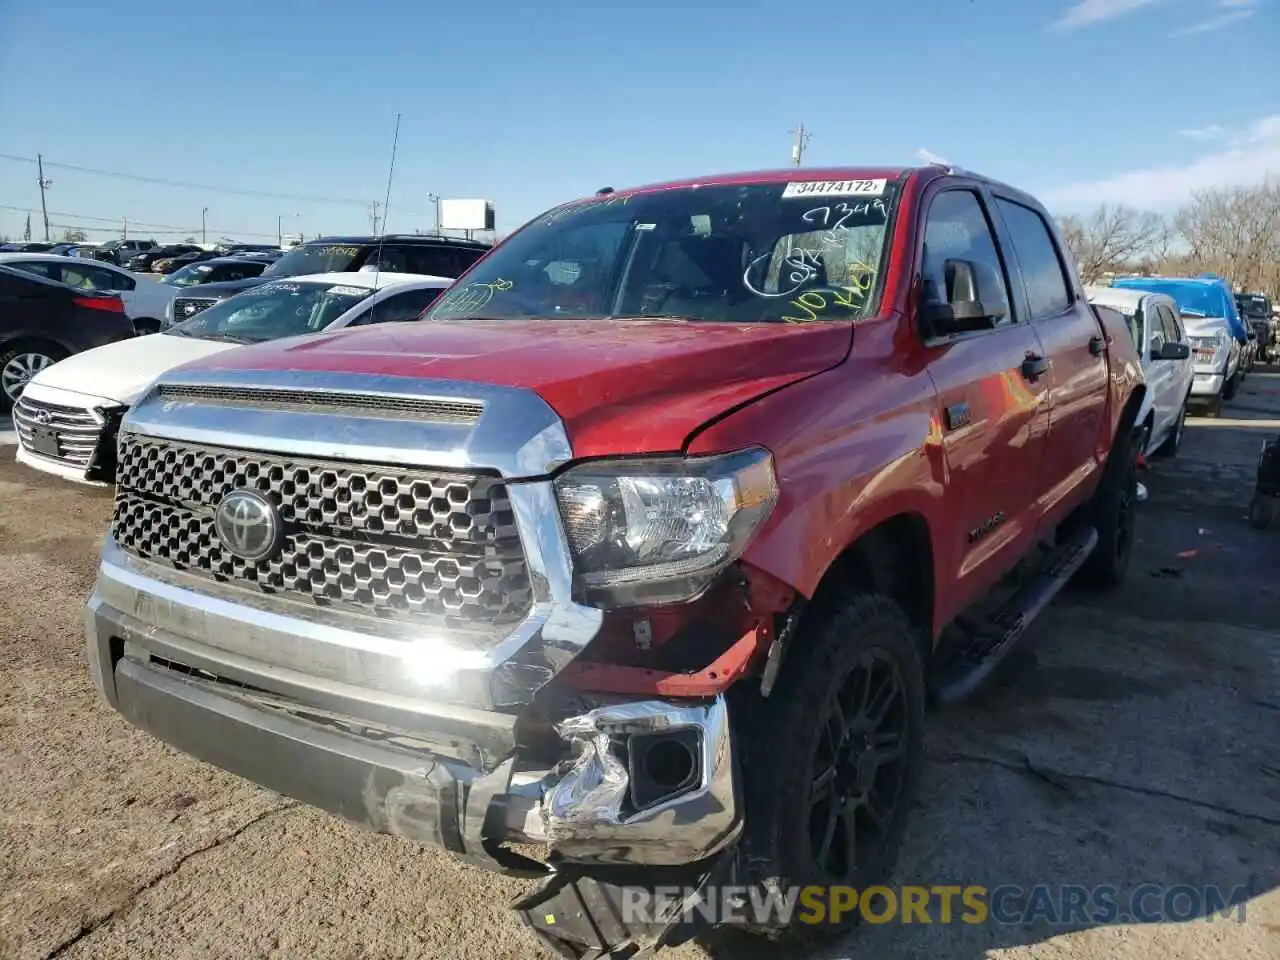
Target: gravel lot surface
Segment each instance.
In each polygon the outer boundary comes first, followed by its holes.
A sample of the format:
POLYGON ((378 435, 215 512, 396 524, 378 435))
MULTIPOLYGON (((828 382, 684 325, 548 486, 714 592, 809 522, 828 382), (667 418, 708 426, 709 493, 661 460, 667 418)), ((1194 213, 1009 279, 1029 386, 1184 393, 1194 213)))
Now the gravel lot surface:
MULTIPOLYGON (((898 881, 925 884, 1112 884, 1126 890, 1144 882, 1250 888, 1245 921, 1050 927, 867 925, 816 957, 903 958, 1280 958, 1280 530, 1257 533, 1244 520, 1260 441, 1280 431, 1280 374, 1254 374, 1220 420, 1192 420, 1181 456, 1143 475, 1150 492, 1128 585, 1104 603, 1070 592, 1041 616, 1002 682, 962 707, 931 717, 925 789, 899 864, 898 881)), ((442 855, 361 831, 183 756, 130 727, 98 701, 85 672, 81 619, 111 503, 107 493, 62 483, 16 466, 11 447, 0 449, 0 641, 6 681, 0 688, 0 958, 39 958, 468 958, 543 958, 505 906, 525 885, 461 868, 442 855)), ((723 936, 662 955, 675 960, 788 955, 723 936)))

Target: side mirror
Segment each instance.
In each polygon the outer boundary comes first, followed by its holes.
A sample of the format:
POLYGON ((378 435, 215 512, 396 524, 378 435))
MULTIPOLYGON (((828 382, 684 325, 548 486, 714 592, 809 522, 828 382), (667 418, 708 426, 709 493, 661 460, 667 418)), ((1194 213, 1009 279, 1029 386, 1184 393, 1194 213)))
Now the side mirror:
POLYGON ((928 336, 938 336, 991 329, 1008 313, 1008 307, 998 276, 983 264, 963 259, 947 259, 944 264, 947 303, 928 299, 922 306, 922 317, 928 336))
POLYGON ((1152 350, 1152 360, 1184 360, 1189 358, 1191 354, 1190 345, 1182 342, 1165 342, 1159 347, 1152 350))

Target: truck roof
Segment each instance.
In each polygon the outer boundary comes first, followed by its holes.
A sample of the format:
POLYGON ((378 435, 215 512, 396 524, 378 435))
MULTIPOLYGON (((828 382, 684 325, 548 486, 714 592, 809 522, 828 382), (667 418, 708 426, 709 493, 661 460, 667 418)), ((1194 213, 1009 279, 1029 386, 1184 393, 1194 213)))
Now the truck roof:
MULTIPOLYGON (((929 164, 916 166, 894 166, 886 165, 864 166, 788 167, 714 174, 705 176, 658 182, 610 190, 607 195, 595 194, 589 198, 599 200, 609 196, 619 196, 671 189, 712 186, 819 181, 873 180, 899 181, 915 173, 930 180, 945 176, 961 176, 997 187, 1007 192, 1027 197, 1026 192, 1010 185, 970 170, 939 164, 929 164)), ((581 198, 567 203, 581 202, 581 198)))

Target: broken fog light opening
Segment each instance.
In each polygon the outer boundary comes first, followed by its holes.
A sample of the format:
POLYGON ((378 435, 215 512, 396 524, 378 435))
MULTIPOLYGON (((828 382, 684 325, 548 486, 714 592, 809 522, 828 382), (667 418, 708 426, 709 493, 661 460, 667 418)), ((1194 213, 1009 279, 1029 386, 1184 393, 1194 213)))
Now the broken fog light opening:
POLYGON ((632 802, 636 810, 640 811, 692 789, 699 781, 701 773, 699 754, 701 743, 699 731, 695 729, 684 729, 648 734, 632 734, 626 744, 632 802))
POLYGON ((640 460, 588 462, 568 470, 555 480, 558 501, 575 560, 575 587, 587 600, 608 608, 678 602, 696 598, 724 568, 737 559, 770 513, 777 499, 778 491, 771 453, 760 447, 729 454, 640 460))

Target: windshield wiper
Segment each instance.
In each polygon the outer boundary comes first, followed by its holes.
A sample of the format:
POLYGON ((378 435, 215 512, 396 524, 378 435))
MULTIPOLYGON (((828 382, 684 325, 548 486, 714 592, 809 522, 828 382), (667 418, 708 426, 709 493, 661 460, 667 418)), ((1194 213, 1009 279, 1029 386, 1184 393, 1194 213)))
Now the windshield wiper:
POLYGON ((202 334, 200 338, 216 342, 227 342, 239 344, 245 344, 261 342, 263 338, 257 338, 221 333, 202 334))

